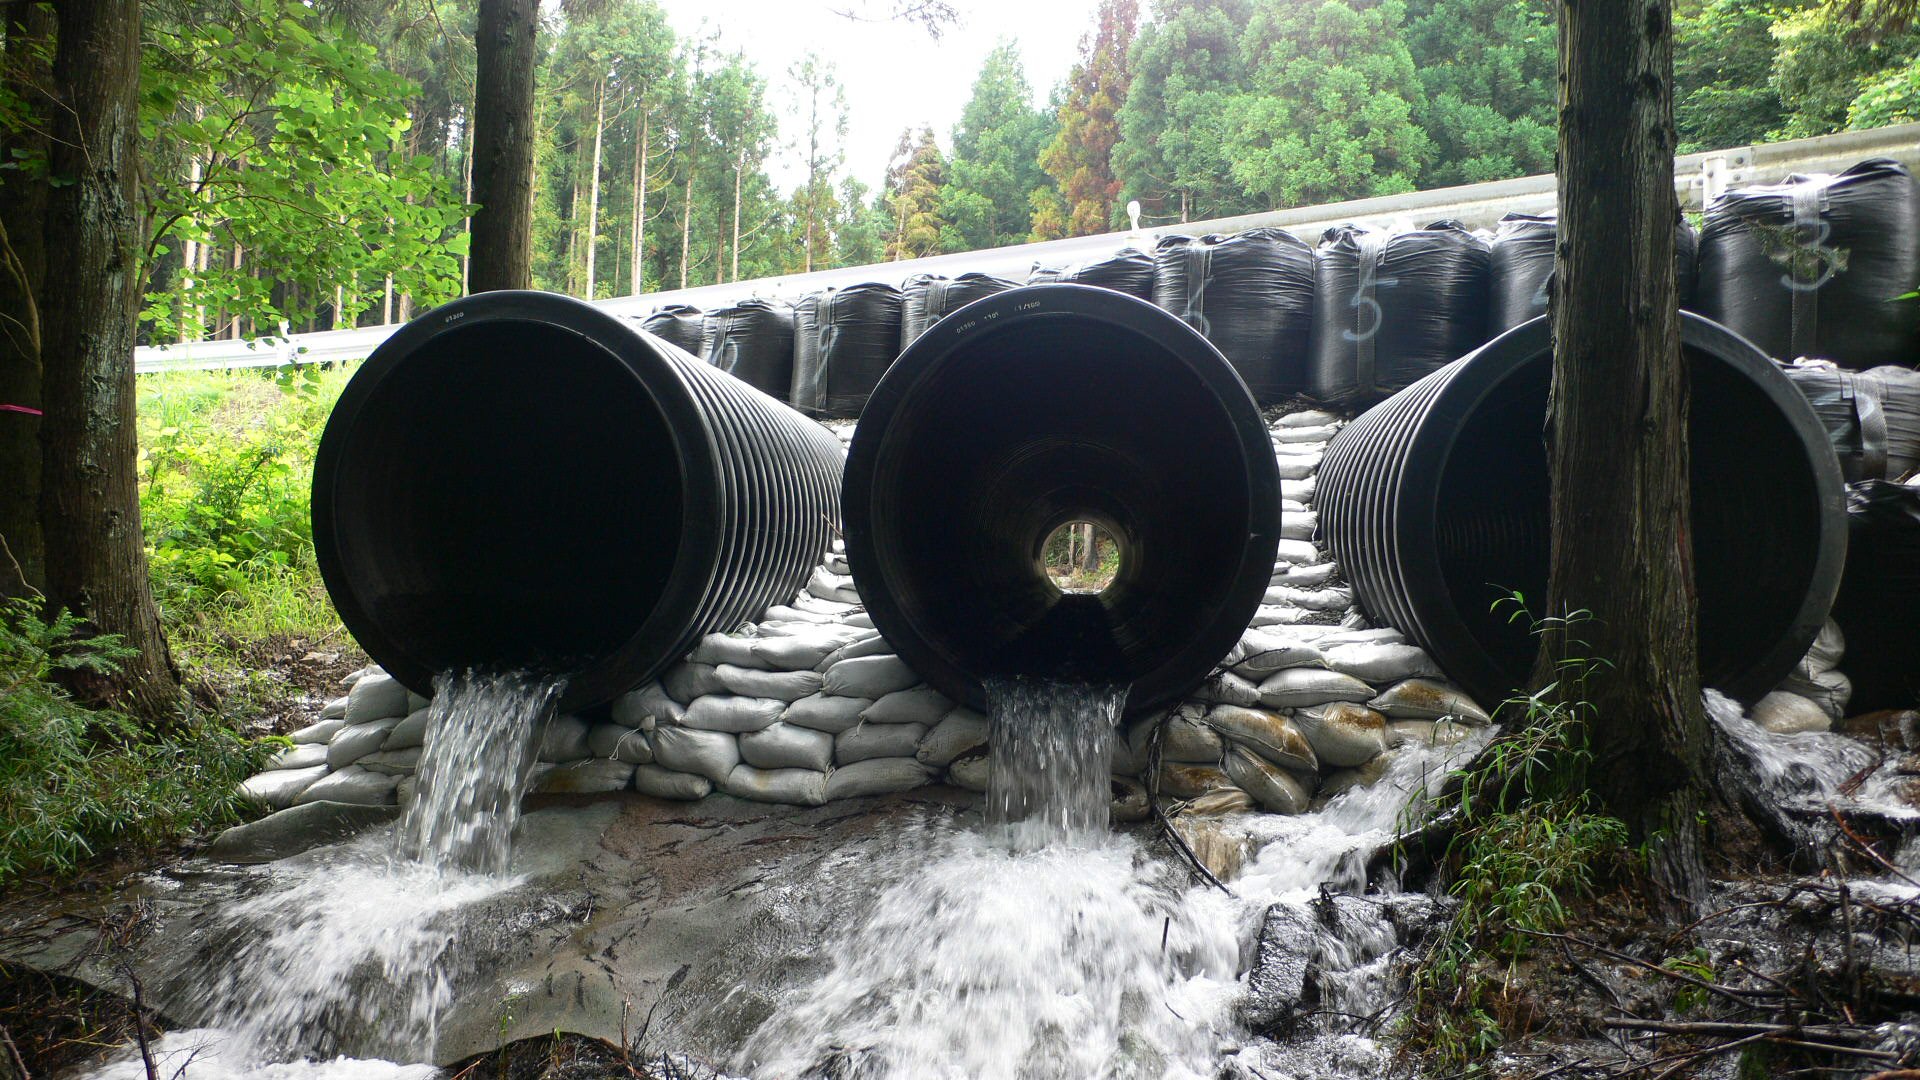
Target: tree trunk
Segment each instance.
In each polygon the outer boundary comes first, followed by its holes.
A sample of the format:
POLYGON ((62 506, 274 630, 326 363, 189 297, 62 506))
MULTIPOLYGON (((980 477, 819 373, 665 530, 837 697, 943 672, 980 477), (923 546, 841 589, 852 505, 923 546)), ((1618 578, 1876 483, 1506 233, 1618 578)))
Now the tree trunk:
POLYGON ((742 180, 744 169, 744 149, 736 166, 734 190, 731 265, 730 280, 739 280, 739 255, 741 226, 742 180))
POLYGON ((682 247, 680 260, 679 287, 684 290, 687 286, 690 262, 690 228, 693 200, 693 169, 689 162, 682 222, 682 247))
MULTIPOLYGON (((465 143, 462 166, 463 176, 462 204, 473 205, 473 148, 474 144, 472 128, 473 112, 469 110, 463 136, 465 143)), ((468 241, 467 250, 461 254, 462 294, 471 293, 471 269, 472 213, 462 218, 461 224, 468 241)), ((532 209, 529 204, 529 218, 532 209)))
POLYGON ((1561 6, 1559 25, 1559 233, 1552 298, 1555 357, 1547 428, 1552 489, 1552 556, 1547 615, 1592 612, 1591 621, 1545 636, 1533 682, 1541 687, 1558 679, 1557 660, 1585 657, 1608 661, 1582 688, 1590 707, 1591 784, 1603 807, 1651 845, 1654 879, 1669 892, 1691 900, 1704 882, 1698 815, 1707 791, 1709 734, 1700 695, 1689 486, 1689 379, 1680 348, 1673 249, 1679 210, 1673 188, 1671 0, 1571 0, 1561 6))
POLYGON ((597 234, 600 198, 600 179, 604 125, 604 77, 596 84, 596 106, 590 186, 589 216, 587 228, 585 264, 586 283, 585 298, 591 300, 595 297, 596 277, 597 234))
POLYGON ((46 248, 62 255, 49 263, 43 294, 45 398, 42 516, 45 529, 48 603, 78 613, 97 632, 118 634, 133 652, 116 673, 69 671, 65 680, 83 701, 113 702, 151 719, 176 714, 181 704, 178 680, 152 598, 140 522, 136 459, 134 340, 140 296, 136 226, 141 15, 139 0, 73 0, 62 4, 53 83, 62 105, 54 114, 51 174, 64 182, 48 194, 46 248))
POLYGON ((643 101, 640 118, 640 130, 637 142, 634 173, 633 220, 632 224, 630 289, 634 295, 644 294, 644 249, 648 155, 648 141, 650 118, 643 101))
POLYGON ((535 35, 538 0, 479 0, 476 35, 476 94, 473 121, 473 164, 471 201, 480 205, 473 217, 468 280, 470 292, 531 288, 534 123, 535 35))
MULTIPOLYGON (((0 597, 30 595, 44 587, 44 565, 39 503, 41 472, 41 337, 38 298, 46 270, 43 222, 49 190, 44 179, 20 170, 0 170, 0 478, 0 543, 0 597)), ((54 16, 39 4, 18 4, 6 8, 6 51, 0 55, 0 88, 44 117, 50 73, 40 51, 54 39, 54 16)), ((11 160, 14 153, 41 157, 50 151, 42 130, 27 130, 14 134, 0 133, 0 161, 11 160)))

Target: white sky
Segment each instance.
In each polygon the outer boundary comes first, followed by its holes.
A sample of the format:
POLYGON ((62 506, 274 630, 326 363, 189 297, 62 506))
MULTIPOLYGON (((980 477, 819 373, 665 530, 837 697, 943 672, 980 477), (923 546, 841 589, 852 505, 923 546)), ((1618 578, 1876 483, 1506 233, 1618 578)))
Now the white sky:
POLYGON ((769 166, 774 181, 784 190, 798 185, 803 151, 790 145, 805 134, 789 110, 792 84, 785 73, 810 50, 835 63, 848 101, 846 170, 877 189, 902 128, 931 123, 944 148, 969 94, 983 59, 1002 37, 1015 40, 1038 105, 1071 70, 1081 37, 1091 26, 1096 0, 951 0, 963 19, 934 42, 920 26, 905 23, 852 21, 834 11, 886 12, 890 0, 661 0, 677 33, 686 38, 706 27, 719 32, 721 49, 743 51, 769 81, 769 95, 781 120, 783 145, 769 166))

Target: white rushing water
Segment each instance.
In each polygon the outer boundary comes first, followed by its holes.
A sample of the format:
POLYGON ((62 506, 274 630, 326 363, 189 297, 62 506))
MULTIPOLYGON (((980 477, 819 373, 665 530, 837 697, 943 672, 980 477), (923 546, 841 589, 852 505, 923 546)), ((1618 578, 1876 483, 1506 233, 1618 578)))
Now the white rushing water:
MULTIPOLYGON (((562 685, 557 680, 518 674, 461 673, 437 679, 413 801, 392 836, 380 829, 351 843, 271 866, 262 890, 222 909, 209 937, 225 943, 220 965, 203 973, 199 994, 208 1027, 171 1033, 153 1047, 158 1075, 186 1080, 238 1080, 249 1076, 285 1080, 409 1080, 438 1074, 429 1066, 396 1063, 431 1061, 439 1016, 452 999, 454 975, 451 954, 460 909, 513 890, 522 882, 507 875, 512 834, 530 771, 537 726, 551 716, 562 685), (394 1061, 343 1057, 342 1048, 366 1044, 394 1061)), ((146 1080, 145 1065, 135 1052, 92 1074, 98 1080, 146 1080)))
MULTIPOLYGON (((733 1063, 734 1070, 763 1080, 829 1076, 842 1080, 1107 1080, 1195 1080, 1216 1075, 1241 1042, 1232 1010, 1244 990, 1239 977, 1268 904, 1310 902, 1324 886, 1364 885, 1364 859, 1390 839, 1409 799, 1426 793, 1444 776, 1446 764, 1484 744, 1484 737, 1449 748, 1407 748, 1379 784, 1335 798, 1324 812, 1295 818, 1261 816, 1263 849, 1229 895, 1190 883, 1177 865, 1132 836, 1107 832, 1109 743, 1125 694, 1107 688, 1015 681, 990 685, 993 760, 985 829, 931 833, 920 856, 835 945, 836 965, 757 1032, 733 1063)), ((1339 974, 1323 1008, 1356 1010, 1385 988, 1390 942, 1373 926, 1357 929, 1349 957, 1322 957, 1339 974)), ((1316 1061, 1355 1056, 1336 1046, 1315 1051, 1316 1061)))

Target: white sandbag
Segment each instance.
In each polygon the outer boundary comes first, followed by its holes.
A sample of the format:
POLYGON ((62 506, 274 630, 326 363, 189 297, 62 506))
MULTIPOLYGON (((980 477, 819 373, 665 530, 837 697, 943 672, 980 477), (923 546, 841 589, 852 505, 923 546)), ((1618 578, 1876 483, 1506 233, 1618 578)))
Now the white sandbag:
POLYGON ((1484 724, 1491 722, 1488 714, 1476 703, 1462 692, 1446 684, 1426 679, 1410 679, 1394 685, 1367 703, 1373 709, 1393 719, 1435 719, 1452 718, 1465 723, 1484 724))
POLYGON ((1845 717, 1852 690, 1851 681, 1844 673, 1835 668, 1803 677, 1797 672, 1782 683, 1778 688, 1812 700, 1832 720, 1837 721, 1845 717))
POLYGON ((636 766, 632 763, 604 758, 596 758, 558 765, 545 773, 533 790, 545 794, 595 794, 624 790, 630 786, 636 766))
POLYGON ((754 639, 717 633, 712 633, 704 636, 687 658, 689 662, 715 666, 723 664, 745 667, 759 667, 753 652, 754 639))
POLYGON ((788 723, 776 723, 762 730, 740 735, 738 740, 743 761, 754 768, 770 770, 810 770, 823 773, 832 767, 835 740, 833 734, 788 723))
POLYGON ((1278 428, 1272 432, 1272 438, 1277 442, 1290 444, 1309 443, 1328 443, 1339 430, 1338 424, 1323 424, 1310 426, 1278 428))
POLYGON ((331 740, 346 724, 343 716, 320 720, 296 731, 290 737, 295 744, 324 744, 331 740))
POLYGON ((684 727, 719 732, 737 733, 761 730, 779 721, 786 711, 787 703, 776 699, 743 697, 725 694, 700 697, 688 707, 682 723, 684 727))
POLYGON ((1356 626, 1351 628, 1333 628, 1324 633, 1316 643, 1324 650, 1350 645, 1366 644, 1373 645, 1393 645, 1404 644, 1406 640, 1403 632, 1391 627, 1365 628, 1356 626))
POLYGON ((1364 702, 1375 694, 1369 685, 1349 675, 1323 669, 1299 667, 1286 669, 1269 676, 1260 683, 1258 690, 1258 702, 1267 708, 1292 708, 1322 704, 1334 701, 1351 701, 1364 702))
POLYGON ((858 605, 861 599, 851 577, 834 573, 823 567, 816 567, 809 579, 806 588, 813 597, 823 600, 858 605))
POLYGON ((1273 430, 1321 427, 1337 424, 1341 419, 1337 414, 1323 410, 1307 409, 1281 416, 1273 422, 1273 430))
POLYGON ((409 714, 426 709, 430 706, 431 698, 409 690, 407 697, 409 714))
POLYGON ((590 728, 587 739, 589 752, 596 758, 616 760, 635 765, 652 763, 653 759, 652 749, 645 732, 616 723, 597 723, 590 728))
POLYGON ((676 701, 684 705, 690 705, 699 698, 725 692, 725 686, 717 678, 714 665, 701 663, 681 662, 669 667, 660 680, 667 694, 676 701))
POLYGON ((841 696, 878 699, 888 694, 909 688, 920 682, 919 677, 895 655, 878 655, 840 660, 825 671, 824 692, 841 696))
POLYGON ((1396 719, 1389 721, 1396 740, 1407 744, 1440 747, 1455 745, 1467 739, 1472 733, 1472 729, 1463 723, 1450 719, 1424 720, 1396 719))
POLYGON ((708 777, 681 772, 655 765, 641 764, 634 769, 632 785, 637 792, 657 798, 681 801, 699 800, 709 794, 714 786, 708 777))
POLYGON ((324 763, 299 769, 269 770, 250 777, 239 785, 240 795, 275 810, 290 807, 306 788, 329 773, 329 769, 324 763))
POLYGON ((653 681, 616 699, 612 704, 611 715, 614 722, 633 728, 650 731, 656 724, 681 724, 685 715, 685 705, 671 697, 658 681, 653 681))
POLYGON ((1221 817, 1251 810, 1257 805, 1254 798, 1239 786, 1213 790, 1185 802, 1179 809, 1179 816, 1221 817))
POLYGON ((1336 702, 1327 705, 1303 708, 1294 713, 1293 722, 1305 736, 1322 765, 1337 768, 1357 767, 1384 753, 1392 744, 1393 736, 1385 717, 1379 712, 1351 702, 1336 702))
POLYGON ((758 667, 780 671, 812 671, 837 650, 866 636, 867 632, 836 625, 800 624, 795 631, 803 627, 808 631, 755 638, 752 651, 758 667))
POLYGON ((291 746, 276 753, 266 762, 266 770, 271 771, 279 771, 310 768, 316 765, 326 765, 329 747, 323 744, 309 743, 291 746))
POLYGON ((342 696, 326 702, 320 714, 321 720, 329 720, 340 719, 344 724, 344 719, 349 702, 349 696, 342 696))
POLYGON ((963 754, 987 746, 991 731, 990 721, 983 715, 962 707, 953 709, 926 733, 914 756, 922 764, 935 768, 945 768, 963 754))
POLYGON ((1291 815, 1306 812, 1312 795, 1300 778, 1240 746, 1229 750, 1225 759, 1225 770, 1236 786, 1248 794, 1264 809, 1270 812, 1291 815))
POLYGON ((812 611, 805 611, 789 605, 775 605, 767 610, 764 616, 766 620, 786 622, 807 622, 821 624, 835 624, 840 621, 836 616, 812 611))
POLYGON ((793 671, 769 671, 726 664, 715 667, 715 676, 730 693, 738 696, 789 702, 819 692, 822 688, 823 676, 809 669, 793 671))
POLYGON ((803 768, 778 768, 764 769, 745 764, 735 766, 716 786, 723 793, 752 801, 816 807, 826 801, 827 773, 803 768))
POLYGON ((1272 711, 1232 706, 1217 706, 1206 713, 1205 724, 1235 744, 1248 748, 1273 763, 1298 770, 1312 772, 1320 765, 1313 745, 1289 717, 1272 711))
POLYGON ((410 775, 417 770, 422 751, 421 746, 395 750, 381 750, 361 758, 356 764, 369 771, 398 776, 410 775))
POLYGON ((1297 481, 1304 480, 1314 475, 1319 465, 1318 456, 1294 455, 1276 456, 1276 464, 1279 474, 1283 481, 1297 481))
POLYGON ((834 553, 828 553, 819 564, 830 572, 839 575, 850 575, 850 566, 844 554, 834 553))
POLYGON ((362 679, 375 674, 383 674, 385 670, 374 664, 370 664, 347 674, 341 679, 339 684, 342 689, 350 690, 353 685, 362 679))
POLYGON ((584 720, 574 716, 557 716, 550 719, 541 732, 537 759, 548 763, 559 763, 579 760, 591 756, 587 741, 589 726, 584 720))
POLYGON ((1787 691, 1775 691, 1763 697, 1753 708, 1750 717, 1758 726, 1776 735, 1831 731, 1832 720, 1819 704, 1809 699, 1787 691))
POLYGON ((1325 660, 1328 668, 1376 685, 1384 685, 1418 677, 1439 678, 1443 674, 1425 650, 1411 644, 1382 644, 1357 643, 1332 645, 1326 647, 1325 660))
POLYGON ((804 611, 826 614, 838 618, 857 610, 860 605, 856 602, 844 602, 821 598, 803 591, 790 603, 794 607, 804 611))
POLYGON ((1259 703, 1262 695, 1260 689, 1251 682, 1231 672, 1221 672, 1209 678, 1191 693, 1192 698, 1205 702, 1246 706, 1251 706, 1259 703))
POLYGON ((1322 613, 1310 611, 1289 605, 1267 605, 1263 604, 1257 610, 1249 625, 1254 628, 1280 627, 1290 629, 1297 626, 1310 625, 1327 617, 1322 613))
POLYGON ((1278 560, 1297 565, 1309 565, 1321 563, 1320 553, 1315 545, 1307 541, 1282 539, 1278 545, 1277 554, 1278 560))
POLYGON ((1143 821, 1150 817, 1152 811, 1150 797, 1144 785, 1136 780, 1116 777, 1111 782, 1110 820, 1116 824, 1122 824, 1143 821))
POLYGON ((1196 798, 1212 791, 1232 788, 1236 786, 1231 778, 1220 766, 1177 763, 1163 763, 1158 773, 1158 793, 1163 797, 1187 799, 1196 798))
POLYGON ((1845 655, 1845 639, 1841 626, 1831 618, 1824 622, 1813 643, 1798 667, 1807 677, 1837 668, 1845 655))
POLYGON ((1129 729, 1128 738, 1135 759, 1142 763, 1149 761, 1153 742, 1157 732, 1161 761, 1200 764, 1218 764, 1222 751, 1221 734, 1201 722, 1201 711, 1183 706, 1169 714, 1145 718, 1137 722, 1129 729))
POLYGON ((718 782, 741 760, 736 737, 728 733, 681 727, 661 726, 652 733, 651 740, 657 765, 681 772, 691 773, 718 782))
POLYGON ((350 765, 343 769, 331 772, 308 785, 294 800, 294 805, 323 801, 348 803, 358 805, 396 805, 397 799, 396 790, 400 777, 366 770, 356 765, 350 765))
POLYGON ((880 757, 913 758, 928 729, 924 724, 871 724, 863 722, 835 737, 834 759, 840 766, 880 757))
POLYGON ((842 624, 848 627, 872 630, 875 626, 870 613, 863 610, 852 613, 841 620, 842 624))
POLYGON ((1268 583, 1273 586, 1284 585, 1304 589, 1317 589, 1326 585, 1334 576, 1336 569, 1335 564, 1299 565, 1286 563, 1277 565, 1268 583))
POLYGON ((868 631, 867 636, 854 640, 830 653, 815 666, 815 670, 824 672, 834 665, 844 660, 886 655, 893 655, 893 648, 881 635, 874 631, 868 631))
POLYGON ((887 694, 874 702, 862 715, 862 721, 872 723, 916 723, 931 727, 956 707, 955 703, 936 690, 923 685, 887 694))
POLYGON ((1314 476, 1299 480, 1282 480, 1281 488, 1283 497, 1297 500, 1306 503, 1312 503, 1317 485, 1314 476))
POLYGON ((338 731, 328 743, 327 764, 330 769, 338 770, 352 764, 362 757, 380 750, 388 733, 399 723, 399 718, 391 717, 362 723, 349 723, 338 731))
POLYGON ((867 759, 837 768, 826 778, 825 799, 829 801, 902 792, 929 783, 933 772, 913 758, 893 756, 867 759))
POLYGON ((1285 632, 1251 628, 1242 635, 1237 647, 1241 655, 1231 666, 1233 671, 1251 679, 1262 679, 1278 671, 1290 668, 1323 666, 1321 652, 1313 642, 1285 632))
POLYGON ((344 716, 350 726, 382 719, 399 719, 408 714, 407 689, 396 680, 383 672, 359 679, 349 691, 344 716))
POLYGON ((781 716, 784 722, 833 734, 838 734, 851 728, 860 722, 861 714, 874 703, 869 698, 845 697, 824 694, 816 694, 794 701, 781 716))
POLYGON ((423 745, 429 717, 429 709, 423 708, 411 712, 390 730, 382 746, 383 750, 401 749, 423 745))
POLYGON ((1146 757, 1139 753, 1117 728, 1112 733, 1108 741, 1109 772, 1116 777, 1137 777, 1145 772, 1148 764, 1146 757))
POLYGON ((991 770, 991 755, 983 750, 965 754, 951 762, 947 768, 947 780, 955 786, 978 793, 984 793, 988 789, 991 770))
POLYGON ((1267 604, 1284 604, 1311 611, 1342 611, 1351 606, 1351 591, 1343 587, 1325 587, 1317 589, 1296 588, 1288 585, 1277 585, 1267 588, 1263 602, 1267 604))

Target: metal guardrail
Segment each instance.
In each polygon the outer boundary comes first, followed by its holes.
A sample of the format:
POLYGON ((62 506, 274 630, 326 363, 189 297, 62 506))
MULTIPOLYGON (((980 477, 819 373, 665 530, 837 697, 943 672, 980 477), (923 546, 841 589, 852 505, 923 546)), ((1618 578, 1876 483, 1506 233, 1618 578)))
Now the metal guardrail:
MULTIPOLYGON (((1310 240, 1327 227, 1350 222, 1379 225, 1423 225, 1434 220, 1455 219, 1472 228, 1490 226, 1508 212, 1539 213, 1554 210, 1556 182, 1551 174, 1193 222, 1134 232, 1120 232, 599 300, 593 303, 614 315, 643 316, 664 305, 682 303, 709 310, 753 297, 796 299, 812 291, 876 281, 898 285, 913 274, 989 273, 1021 280, 1036 266, 1065 266, 1102 258, 1130 245, 1150 249, 1161 235, 1228 233, 1259 227, 1284 227, 1310 240)), ((1685 208, 1697 210, 1728 187, 1782 180, 1792 173, 1835 172, 1867 158, 1888 157, 1920 172, 1920 123, 1684 155, 1676 158, 1675 188, 1685 208)), ((367 356, 398 327, 391 325, 240 341, 214 341, 136 348, 136 372, 260 367, 357 360, 367 356)))

